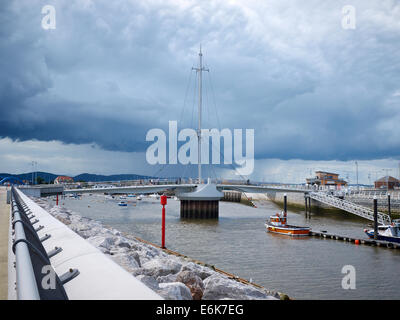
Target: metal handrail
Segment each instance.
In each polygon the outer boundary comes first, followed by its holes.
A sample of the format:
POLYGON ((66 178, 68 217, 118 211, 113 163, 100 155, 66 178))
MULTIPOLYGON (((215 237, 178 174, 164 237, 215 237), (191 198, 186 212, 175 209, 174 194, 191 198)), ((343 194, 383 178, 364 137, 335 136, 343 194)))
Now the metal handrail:
MULTIPOLYGON (((362 206, 345 200, 340 199, 334 196, 328 194, 316 193, 310 193, 309 196, 313 199, 321 202, 335 207, 346 211, 373 221, 374 213, 371 209, 362 206)), ((381 224, 390 223, 391 220, 389 216, 383 213, 378 212, 378 222, 381 224)))
MULTIPOLYGON (((62 282, 51 266, 50 257, 43 246, 41 238, 40 239, 36 231, 40 228, 35 229, 32 224, 31 217, 27 215, 32 213, 30 209, 25 203, 19 193, 18 189, 13 188, 11 193, 12 195, 12 217, 11 224, 14 234, 12 249, 15 255, 16 279, 16 287, 17 299, 22 300, 58 299, 66 300, 68 297, 63 286, 66 281, 62 282), (48 266, 52 268, 55 276, 55 288, 47 288, 43 287, 43 267, 48 266)), ((67 281, 72 278, 67 276, 67 281)))
POLYGON ((25 243, 26 239, 21 217, 18 207, 15 201, 16 200, 12 200, 12 210, 14 217, 15 224, 14 227, 15 236, 14 240, 15 246, 16 274, 17 292, 17 296, 18 300, 40 300, 39 290, 38 290, 35 276, 28 246, 26 242, 25 243))

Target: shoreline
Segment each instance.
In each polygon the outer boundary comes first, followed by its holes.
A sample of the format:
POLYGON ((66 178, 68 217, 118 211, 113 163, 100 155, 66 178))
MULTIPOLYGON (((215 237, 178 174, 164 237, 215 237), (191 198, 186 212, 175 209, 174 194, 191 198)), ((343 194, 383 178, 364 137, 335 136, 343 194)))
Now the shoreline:
POLYGON ((99 221, 86 218, 64 207, 53 206, 46 201, 36 198, 31 198, 40 206, 94 246, 150 288, 167 300, 217 300, 221 299, 244 300, 285 300, 290 298, 285 294, 270 290, 212 266, 174 251, 160 248, 159 246, 128 233, 124 233, 110 226, 104 225, 99 221))

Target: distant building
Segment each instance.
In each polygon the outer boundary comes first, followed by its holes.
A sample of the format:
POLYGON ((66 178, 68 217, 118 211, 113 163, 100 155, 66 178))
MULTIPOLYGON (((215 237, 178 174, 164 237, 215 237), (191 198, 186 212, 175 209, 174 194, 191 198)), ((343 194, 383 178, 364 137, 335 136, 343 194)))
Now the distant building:
POLYGON ((58 176, 54 181, 55 184, 71 183, 75 182, 74 181, 72 177, 64 176, 58 176))
POLYGON ((375 188, 380 189, 380 188, 389 189, 400 188, 400 180, 397 179, 391 176, 386 176, 379 179, 374 182, 375 186, 375 188))
POLYGON ((307 183, 307 184, 311 185, 326 186, 331 186, 336 188, 339 189, 344 186, 347 186, 347 182, 341 179, 339 179, 339 174, 321 171, 316 171, 315 173, 316 177, 306 179, 307 183))

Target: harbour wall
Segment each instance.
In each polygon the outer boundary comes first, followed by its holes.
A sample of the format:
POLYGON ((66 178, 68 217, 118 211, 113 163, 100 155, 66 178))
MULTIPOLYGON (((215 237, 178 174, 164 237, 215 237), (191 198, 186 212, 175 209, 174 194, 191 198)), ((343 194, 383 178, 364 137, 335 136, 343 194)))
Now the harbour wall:
MULTIPOLYGON (((266 193, 246 193, 246 196, 254 200, 266 200, 274 202, 278 205, 283 207, 284 196, 286 193, 287 199, 287 203, 289 208, 296 209, 305 210, 305 200, 304 193, 300 192, 287 192, 271 191, 266 193)), ((333 210, 337 211, 339 209, 332 207, 311 199, 311 210, 333 210)))

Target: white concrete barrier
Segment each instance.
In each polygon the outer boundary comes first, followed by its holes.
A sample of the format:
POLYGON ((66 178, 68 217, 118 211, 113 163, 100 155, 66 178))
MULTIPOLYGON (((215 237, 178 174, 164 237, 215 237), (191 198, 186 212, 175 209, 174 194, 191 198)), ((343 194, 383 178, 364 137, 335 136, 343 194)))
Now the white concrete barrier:
MULTIPOLYGON (((54 269, 59 276, 65 273, 71 268, 78 269, 80 274, 76 277, 64 285, 67 294, 69 299, 80 300, 84 299, 97 300, 127 299, 156 300, 162 299, 159 295, 145 285, 105 255, 103 253, 51 215, 24 194, 24 193, 17 189, 18 193, 34 215, 40 221, 35 225, 36 229, 39 225, 45 227, 38 231, 39 237, 43 237, 46 233, 52 236, 42 243, 48 253, 56 247, 61 247, 62 251, 49 259, 54 269)), ((15 288, 9 288, 9 290, 15 290, 15 288)), ((13 293, 8 296, 13 297, 13 293)))

